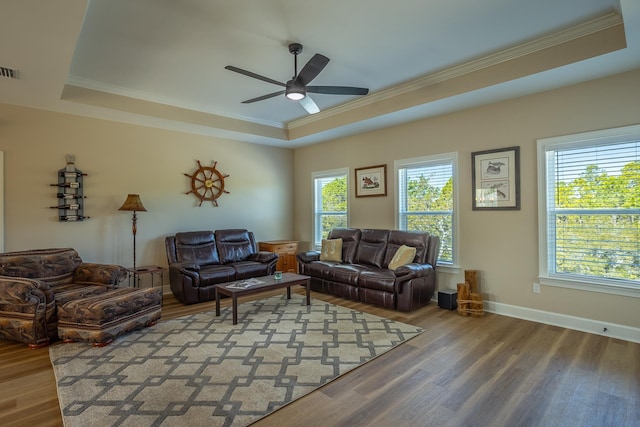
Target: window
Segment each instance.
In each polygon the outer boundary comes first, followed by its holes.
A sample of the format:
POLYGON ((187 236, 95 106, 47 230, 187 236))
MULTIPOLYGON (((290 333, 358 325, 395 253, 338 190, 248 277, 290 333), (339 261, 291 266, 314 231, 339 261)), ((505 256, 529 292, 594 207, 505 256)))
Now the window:
POLYGON ((457 186, 455 178, 457 170, 457 153, 449 153, 441 155, 395 161, 395 167, 398 186, 396 208, 397 225, 398 229, 410 231, 423 231, 440 237, 440 251, 438 259, 438 265, 448 265, 453 266, 457 264, 456 239, 457 217, 456 210, 457 200, 457 186))
POLYGON ((314 199, 314 233, 313 240, 316 248, 320 249, 322 239, 327 237, 329 231, 334 228, 341 227, 348 227, 348 169, 341 169, 332 171, 318 172, 313 174, 314 199))
POLYGON ((640 296, 640 125, 623 128, 538 140, 539 196, 540 266, 540 281, 545 284, 629 295, 640 296))

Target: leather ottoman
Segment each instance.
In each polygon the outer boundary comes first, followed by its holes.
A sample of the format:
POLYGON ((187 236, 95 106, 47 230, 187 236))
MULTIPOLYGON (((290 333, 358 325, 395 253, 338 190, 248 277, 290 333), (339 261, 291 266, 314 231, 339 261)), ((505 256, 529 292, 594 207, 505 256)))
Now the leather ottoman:
POLYGON ((58 323, 58 335, 64 342, 89 341, 95 346, 105 346, 118 336, 133 330, 155 324, 161 315, 162 292, 160 288, 146 288, 142 289, 126 288, 117 288, 103 293, 67 302, 57 307, 58 323))

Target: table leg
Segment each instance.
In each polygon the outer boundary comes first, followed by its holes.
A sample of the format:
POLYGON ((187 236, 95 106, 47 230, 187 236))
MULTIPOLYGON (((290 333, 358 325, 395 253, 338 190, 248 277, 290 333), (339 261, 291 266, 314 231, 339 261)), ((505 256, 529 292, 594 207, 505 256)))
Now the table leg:
POLYGON ((233 321, 233 325, 236 325, 237 323, 237 297, 235 293, 233 293, 232 298, 232 307, 233 321))
POLYGON ((291 299, 291 287, 289 286, 287 286, 287 299, 291 299))
POLYGON ((220 316, 220 295, 217 290, 216 288, 215 291, 216 309, 216 317, 220 316))
POLYGON ((310 305, 310 279, 307 279, 306 284, 306 305, 310 305))

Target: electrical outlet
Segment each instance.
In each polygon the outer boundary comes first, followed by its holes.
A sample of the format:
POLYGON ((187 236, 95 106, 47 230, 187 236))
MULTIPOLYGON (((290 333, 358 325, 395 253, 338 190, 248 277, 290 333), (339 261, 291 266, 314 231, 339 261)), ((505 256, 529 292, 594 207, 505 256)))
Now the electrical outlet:
POLYGON ((540 284, 538 283, 533 283, 533 293, 540 293, 540 284))

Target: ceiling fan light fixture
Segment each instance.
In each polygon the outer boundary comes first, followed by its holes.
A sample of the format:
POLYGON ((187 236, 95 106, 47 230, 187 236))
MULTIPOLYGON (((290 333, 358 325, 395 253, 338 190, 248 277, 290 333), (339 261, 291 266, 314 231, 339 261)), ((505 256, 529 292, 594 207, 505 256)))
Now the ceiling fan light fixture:
POLYGON ((306 94, 304 87, 294 86, 296 85, 291 84, 287 84, 287 86, 285 92, 285 96, 289 99, 294 101, 298 101, 304 98, 305 98, 306 94))
POLYGON ((298 101, 302 99, 306 96, 304 93, 295 92, 291 92, 286 94, 286 97, 291 100, 298 101))

